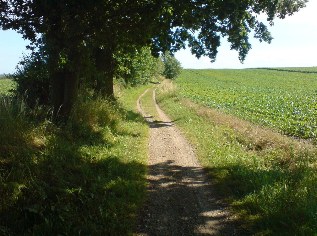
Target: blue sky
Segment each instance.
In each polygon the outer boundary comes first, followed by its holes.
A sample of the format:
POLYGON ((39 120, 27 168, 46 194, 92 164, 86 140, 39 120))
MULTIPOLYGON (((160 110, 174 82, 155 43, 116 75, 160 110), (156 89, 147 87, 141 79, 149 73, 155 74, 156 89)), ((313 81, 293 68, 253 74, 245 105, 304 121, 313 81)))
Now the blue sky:
POLYGON ((0 74, 5 73, 13 73, 17 64, 20 60, 23 52, 26 52, 25 47, 27 44, 27 42, 23 40, 21 36, 15 32, 13 31, 1 31, 0 29, 0 74))
POLYGON ((274 38, 271 44, 261 43, 257 40, 252 38, 250 41, 252 45, 252 47, 243 65, 238 61, 238 52, 230 50, 230 44, 224 39, 222 40, 222 44, 218 51, 218 55, 215 63, 210 63, 210 59, 205 57, 198 60, 191 54, 189 49, 178 51, 175 56, 182 64, 183 68, 242 68, 265 67, 294 67, 317 66, 317 0, 310 0, 307 4, 306 8, 302 9, 293 15, 282 20, 276 19, 273 27, 268 27, 274 38))
MULTIPOLYGON (((177 52, 176 57, 181 63, 184 68, 241 68, 264 67, 292 67, 317 66, 317 0, 310 0, 305 8, 291 16, 283 20, 276 19, 273 27, 269 27, 274 38, 271 44, 261 43, 254 39, 251 40, 252 48, 243 64, 239 63, 237 51, 230 51, 230 46, 224 38, 215 63, 210 63, 210 59, 205 57, 198 60, 192 55, 188 49, 177 52)), ((21 36, 13 31, 0 31, 0 74, 5 73, 10 73, 14 72, 16 65, 21 58, 27 44, 21 37, 21 36)))

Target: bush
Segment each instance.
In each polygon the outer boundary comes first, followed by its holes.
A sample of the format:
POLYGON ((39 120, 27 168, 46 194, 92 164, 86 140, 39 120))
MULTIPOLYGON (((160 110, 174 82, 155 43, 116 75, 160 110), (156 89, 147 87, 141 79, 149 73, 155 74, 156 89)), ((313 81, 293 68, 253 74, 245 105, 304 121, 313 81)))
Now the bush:
POLYGON ((116 58, 118 63, 117 76, 118 77, 123 79, 125 83, 134 86, 140 84, 144 84, 148 83, 152 80, 155 79, 163 73, 164 66, 160 58, 156 58, 152 56, 150 48, 145 47, 138 50, 131 52, 117 53, 116 58))
POLYGON ((16 83, 17 83, 16 92, 17 96, 23 97, 23 99, 29 107, 33 108, 37 105, 46 105, 49 103, 50 91, 50 85, 47 62, 44 55, 40 52, 34 52, 30 55, 24 56, 24 57, 17 67, 17 70, 13 76, 16 83))
POLYGON ((172 55, 168 52, 167 52, 163 55, 163 59, 164 67, 165 68, 163 74, 166 78, 171 79, 175 79, 180 73, 182 68, 180 62, 172 55))

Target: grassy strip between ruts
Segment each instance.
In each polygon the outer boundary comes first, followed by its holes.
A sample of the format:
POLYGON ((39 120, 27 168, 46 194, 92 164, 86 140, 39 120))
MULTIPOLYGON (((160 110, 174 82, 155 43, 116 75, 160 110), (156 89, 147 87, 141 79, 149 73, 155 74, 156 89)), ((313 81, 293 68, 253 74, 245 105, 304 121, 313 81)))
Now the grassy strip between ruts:
POLYGON ((308 143, 303 143, 262 128, 232 116, 223 114, 216 110, 209 109, 195 104, 178 96, 178 92, 172 84, 165 82, 159 90, 158 100, 160 105, 176 123, 194 146, 201 162, 211 175, 217 189, 231 205, 233 209, 239 217, 242 223, 241 229, 244 234, 261 235, 314 235, 317 231, 317 197, 316 147, 308 143))
POLYGON ((85 97, 76 107, 68 125, 62 128, 57 127, 48 121, 38 121, 30 118, 29 114, 18 103, 12 103, 9 99, 0 101, 0 111, 1 115, 0 126, 0 235, 124 235, 131 234, 135 223, 136 212, 144 197, 147 150, 148 127, 141 117, 136 112, 135 106, 137 98, 144 88, 123 91, 119 99, 120 105, 110 103, 101 99, 89 99, 85 97))
POLYGON ((149 88, 145 94, 142 97, 140 103, 141 101, 141 106, 143 110, 147 113, 146 115, 147 117, 152 119, 154 122, 159 120, 159 119, 155 105, 155 103, 153 99, 153 91, 155 88, 153 87, 151 88, 149 88))

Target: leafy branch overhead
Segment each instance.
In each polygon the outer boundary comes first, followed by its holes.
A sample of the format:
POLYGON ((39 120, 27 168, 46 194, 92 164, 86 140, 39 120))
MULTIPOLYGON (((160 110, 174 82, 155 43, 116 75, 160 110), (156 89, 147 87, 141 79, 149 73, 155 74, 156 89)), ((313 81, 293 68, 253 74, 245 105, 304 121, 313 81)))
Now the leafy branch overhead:
POLYGON ((257 20, 257 14, 266 13, 268 21, 272 24, 275 17, 283 18, 294 13, 304 6, 307 0, 278 0, 274 1, 262 0, 243 1, 237 0, 216 1, 212 0, 197 1, 189 0, 181 1, 177 0, 167 1, 113 1, 97 0, 92 2, 83 0, 76 1, 72 0, 66 1, 12 0, 1 0, 1 24, 4 29, 14 29, 22 33, 24 37, 36 43, 38 34, 48 34, 49 40, 68 39, 62 43, 68 45, 92 43, 102 47, 118 46, 128 42, 133 45, 140 44, 151 44, 156 51, 175 50, 182 48, 187 40, 193 52, 198 56, 206 55, 215 60, 216 48, 220 45, 219 36, 228 36, 228 40, 232 43, 232 49, 238 50, 242 61, 250 48, 248 41, 248 36, 252 29, 255 31, 255 36, 263 41, 270 42, 271 38, 266 26, 257 20), (49 35, 57 29, 61 35, 49 35))
POLYGON ((271 25, 275 17, 283 18, 294 13, 305 6, 306 0, 216 0, 149 0, 138 0, 134 1, 120 0, 113 1, 105 0, 88 1, 84 0, 58 0, 54 1, 32 0, 0 0, 0 28, 17 30, 24 38, 32 41, 30 46, 35 47, 44 44, 48 56, 49 70, 52 83, 52 97, 55 110, 61 111, 65 116, 69 113, 77 93, 76 88, 79 78, 85 76, 89 68, 94 67, 103 79, 98 81, 96 88, 102 94, 109 97, 113 96, 113 80, 116 64, 114 54, 124 51, 128 53, 146 46, 150 46, 153 56, 166 51, 174 52, 188 45, 197 57, 208 56, 213 61, 215 60, 221 37, 228 37, 232 49, 239 51, 239 58, 242 62, 251 48, 249 41, 249 36, 254 30, 254 36, 261 41, 270 42, 272 38, 266 25, 258 20, 257 15, 263 13, 267 15, 267 19, 271 25), (59 93, 55 91, 64 91, 59 93))

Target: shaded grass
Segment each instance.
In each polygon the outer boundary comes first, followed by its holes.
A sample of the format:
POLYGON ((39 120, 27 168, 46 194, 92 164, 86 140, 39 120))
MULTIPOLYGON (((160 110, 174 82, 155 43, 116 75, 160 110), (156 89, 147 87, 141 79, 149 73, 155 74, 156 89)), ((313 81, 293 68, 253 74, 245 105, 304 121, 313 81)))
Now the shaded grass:
POLYGON ((136 212, 144 197, 147 150, 147 142, 148 128, 132 106, 137 101, 132 91, 127 90, 122 96, 119 104, 113 104, 101 99, 87 99, 77 104, 69 123, 63 127, 57 127, 48 120, 33 120, 23 108, 17 109, 12 100, 0 102, 1 117, 0 122, 0 235, 15 235, 19 234, 34 235, 120 235, 131 234, 135 223, 136 212))
POLYGON ((234 212, 238 215, 241 222, 241 231, 243 235, 249 234, 256 235, 315 235, 317 231, 317 199, 316 148, 310 144, 302 143, 254 125, 248 123, 249 127, 245 127, 245 120, 238 124, 239 119, 235 117, 217 113, 201 106, 194 105, 178 96, 176 90, 163 88, 157 98, 162 107, 181 129, 194 146, 201 162, 213 178, 212 179, 219 192, 231 205, 234 212))

